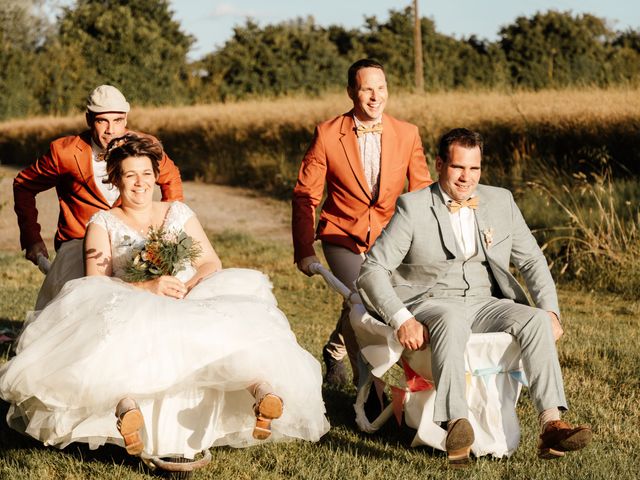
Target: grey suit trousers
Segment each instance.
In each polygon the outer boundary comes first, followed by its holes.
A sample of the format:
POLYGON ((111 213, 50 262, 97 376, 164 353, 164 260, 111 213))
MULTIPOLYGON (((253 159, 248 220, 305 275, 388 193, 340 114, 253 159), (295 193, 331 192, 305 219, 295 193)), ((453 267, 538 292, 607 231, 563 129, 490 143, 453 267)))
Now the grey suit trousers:
POLYGON ((531 397, 538 412, 555 407, 567 410, 562 377, 551 326, 549 314, 544 310, 516 303, 511 300, 482 296, 447 296, 445 291, 441 296, 430 296, 412 308, 415 318, 428 327, 432 352, 432 371, 436 387, 434 422, 440 422, 469 416, 465 393, 466 385, 465 376, 464 353, 470 333, 508 332, 515 337, 521 348, 524 371, 528 379, 531 397))

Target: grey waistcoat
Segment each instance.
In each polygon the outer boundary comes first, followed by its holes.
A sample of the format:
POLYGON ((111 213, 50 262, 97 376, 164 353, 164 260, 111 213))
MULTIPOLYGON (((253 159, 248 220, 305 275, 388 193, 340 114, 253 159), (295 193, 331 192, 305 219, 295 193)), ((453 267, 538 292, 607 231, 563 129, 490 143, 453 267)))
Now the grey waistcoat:
POLYGON ((480 244, 480 240, 477 228, 475 228, 475 234, 478 253, 465 261, 464 255, 461 251, 460 246, 456 243, 457 251, 456 258, 449 269, 446 274, 440 277, 437 282, 428 292, 428 296, 498 296, 499 290, 486 258, 484 251, 480 244))

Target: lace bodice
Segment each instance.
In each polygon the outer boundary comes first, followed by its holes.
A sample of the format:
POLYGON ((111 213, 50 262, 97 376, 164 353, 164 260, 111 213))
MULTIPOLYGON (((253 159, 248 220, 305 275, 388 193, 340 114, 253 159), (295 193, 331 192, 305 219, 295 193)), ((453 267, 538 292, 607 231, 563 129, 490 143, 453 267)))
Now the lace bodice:
MULTIPOLYGON (((93 215, 89 222, 99 225, 107 231, 109 235, 112 253, 112 275, 119 278, 123 278, 126 265, 133 256, 134 251, 142 247, 145 241, 145 236, 126 224, 119 218, 107 211, 99 211, 93 215)), ((183 231, 185 223, 195 214, 188 206, 176 200, 170 206, 164 219, 163 226, 167 231, 183 231)), ((186 281, 194 275, 195 269, 189 264, 185 269, 179 272, 177 276, 181 281, 186 281)))

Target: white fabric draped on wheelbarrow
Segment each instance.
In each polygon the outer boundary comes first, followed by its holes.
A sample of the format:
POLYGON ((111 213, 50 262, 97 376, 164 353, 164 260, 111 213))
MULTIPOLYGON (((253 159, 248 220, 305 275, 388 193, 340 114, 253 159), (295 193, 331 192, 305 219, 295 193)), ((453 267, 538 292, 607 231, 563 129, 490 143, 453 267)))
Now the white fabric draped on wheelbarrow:
MULTIPOLYGON (((426 445, 445 451, 446 431, 433 422, 435 390, 432 380, 430 347, 423 351, 411 352, 403 350, 392 328, 369 315, 362 304, 352 294, 350 319, 360 346, 362 356, 370 369, 369 378, 360 386, 356 406, 356 420, 361 430, 371 432, 376 430, 395 413, 398 418, 403 410, 406 424, 417 430, 411 446, 426 445), (373 382, 391 387, 392 403, 375 422, 369 422, 364 413, 364 403, 373 382)), ((510 456, 519 444, 520 430, 515 408, 522 384, 526 383, 520 360, 520 347, 510 334, 500 333, 471 334, 465 355, 467 389, 466 394, 469 407, 469 420, 475 432, 475 441, 471 449, 475 456, 490 455, 497 457, 510 456)))
MULTIPOLYGON (((418 430, 411 446, 426 445, 445 451, 446 431, 433 422, 435 392, 430 362, 430 347, 423 351, 413 352, 405 351, 398 341, 393 328, 376 319, 367 313, 358 294, 353 292, 318 262, 308 268, 314 273, 320 274, 331 288, 340 293, 350 305, 350 321, 370 373, 362 374, 355 407, 356 413, 356 422, 361 430, 370 433, 377 431, 394 413, 399 422, 403 411, 406 424, 418 430), (392 402, 373 422, 366 418, 363 406, 373 383, 380 387, 387 385, 392 391, 392 402)), ((515 409, 522 385, 527 385, 520 359, 520 347, 510 334, 500 333, 471 334, 465 355, 467 389, 466 394, 469 407, 469 419, 476 437, 471 451, 477 456, 492 455, 498 458, 512 454, 518 446, 520 435, 519 424, 515 409)))

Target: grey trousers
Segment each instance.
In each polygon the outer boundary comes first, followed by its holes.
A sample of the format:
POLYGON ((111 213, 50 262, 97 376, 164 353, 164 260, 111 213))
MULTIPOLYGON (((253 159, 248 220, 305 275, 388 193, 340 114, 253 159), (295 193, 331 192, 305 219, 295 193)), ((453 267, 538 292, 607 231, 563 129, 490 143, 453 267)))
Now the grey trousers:
POLYGON ((538 412, 551 408, 567 409, 561 372, 551 326, 549 314, 544 310, 516 303, 511 300, 486 297, 435 296, 427 298, 412 309, 416 319, 428 327, 432 353, 432 371, 436 387, 434 422, 442 422, 458 418, 468 418, 468 408, 465 395, 466 389, 464 355, 466 344, 471 333, 507 332, 515 337, 521 348, 523 367, 529 383, 530 395, 538 412))
MULTIPOLYGON (((352 370, 354 383, 358 385, 358 364, 357 360, 359 349, 349 318, 349 307, 345 302, 335 328, 329 338, 326 347, 332 358, 339 361, 348 355, 352 370)), ((346 248, 322 241, 323 252, 332 273, 351 290, 355 291, 355 281, 359 274, 360 268, 364 260, 364 254, 357 254, 346 248)))

